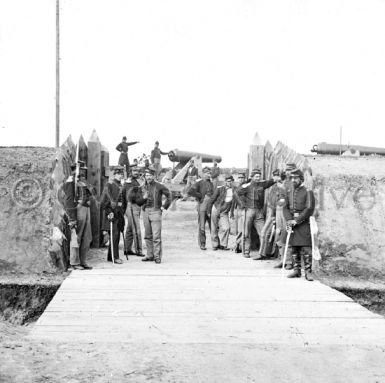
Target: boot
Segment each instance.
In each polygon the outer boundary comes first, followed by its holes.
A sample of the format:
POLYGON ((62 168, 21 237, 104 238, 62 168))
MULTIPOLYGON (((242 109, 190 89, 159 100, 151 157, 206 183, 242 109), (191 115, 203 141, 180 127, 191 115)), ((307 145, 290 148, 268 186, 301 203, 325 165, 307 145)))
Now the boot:
POLYGON ((291 273, 286 277, 291 278, 300 278, 301 276, 301 270, 296 268, 295 268, 292 273, 291 273))
POLYGON ((275 266, 274 264, 273 268, 277 268, 278 269, 282 268, 283 265, 282 261, 279 261, 275 266))
POLYGON ((288 270, 293 270, 293 266, 292 263, 288 263, 285 265, 285 269, 288 270))
POLYGON ((310 281, 314 281, 313 275, 311 270, 305 270, 305 276, 306 280, 310 281))

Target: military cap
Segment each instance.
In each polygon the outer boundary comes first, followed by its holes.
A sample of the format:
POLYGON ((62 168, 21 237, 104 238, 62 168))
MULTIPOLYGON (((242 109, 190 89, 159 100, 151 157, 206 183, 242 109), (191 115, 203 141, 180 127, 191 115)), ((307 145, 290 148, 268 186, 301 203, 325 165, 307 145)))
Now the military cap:
POLYGON ((211 169, 208 167, 204 167, 202 170, 203 173, 211 173, 211 169))
POLYGON ((122 139, 124 140, 127 140, 127 137, 125 136, 124 135, 122 139))
POLYGON ((272 174, 274 176, 280 176, 281 175, 281 171, 279 169, 275 169, 272 174))
POLYGON ((287 163, 286 166, 286 171, 291 171, 295 169, 296 169, 296 165, 293 163, 287 163))
POLYGON ((226 176, 225 179, 227 181, 234 181, 234 179, 232 175, 228 175, 230 176, 226 176))
POLYGON ((151 166, 147 168, 145 168, 145 173, 149 173, 150 174, 155 175, 155 169, 151 166))
POLYGON ((262 174, 261 169, 257 168, 256 168, 252 170, 251 175, 252 176, 254 176, 256 174, 262 174))
POLYGON ((299 177, 302 181, 304 180, 304 176, 303 172, 299 169, 298 168, 293 170, 292 170, 290 174, 291 179, 292 178, 295 177, 299 177))
POLYGON ((157 141, 154 143, 159 145, 159 141, 157 141))
POLYGON ((121 166, 116 166, 117 167, 114 167, 113 172, 114 176, 116 174, 123 174, 123 172, 124 168, 121 166))

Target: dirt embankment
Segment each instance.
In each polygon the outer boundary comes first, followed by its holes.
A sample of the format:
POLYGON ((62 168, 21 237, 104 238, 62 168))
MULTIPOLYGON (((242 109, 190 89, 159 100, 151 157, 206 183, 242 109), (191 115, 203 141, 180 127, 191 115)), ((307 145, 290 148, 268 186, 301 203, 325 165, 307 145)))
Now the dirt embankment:
POLYGON ((32 273, 52 270, 47 255, 47 251, 52 230, 51 224, 52 218, 52 180, 51 176, 57 150, 53 148, 39 147, 1 147, 0 152, 0 269, 2 274, 13 271, 17 273, 32 273))
POLYGON ((372 279, 383 279, 385 275, 385 157, 371 157, 345 158, 333 156, 316 156, 308 158, 314 177, 314 186, 317 203, 316 216, 318 222, 322 259, 320 271, 327 275, 356 278, 367 280, 372 279))

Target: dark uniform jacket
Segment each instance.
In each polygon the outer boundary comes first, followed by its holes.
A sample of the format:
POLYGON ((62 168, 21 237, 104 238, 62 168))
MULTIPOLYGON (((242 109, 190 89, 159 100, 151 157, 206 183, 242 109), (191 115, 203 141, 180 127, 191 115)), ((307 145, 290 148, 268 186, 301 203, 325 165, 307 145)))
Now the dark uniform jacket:
POLYGON ((104 210, 107 217, 110 213, 114 213, 114 220, 117 220, 118 229, 123 232, 124 228, 124 213, 122 200, 121 187, 120 181, 114 180, 106 185, 101 202, 101 206, 104 210))
POLYGON ((120 198, 122 202, 122 208, 125 213, 128 203, 132 203, 140 206, 144 203, 140 200, 142 195, 140 188, 140 184, 136 178, 131 178, 131 182, 125 182, 121 190, 121 196, 120 198))
POLYGON ((293 188, 290 193, 286 193, 286 204, 283 209, 283 213, 286 220, 295 220, 296 224, 293 228, 293 232, 291 236, 290 243, 293 246, 312 246, 309 218, 314 212, 315 204, 315 200, 313 192, 307 190, 305 186, 301 185, 297 188, 293 188))
POLYGON ((212 182, 210 180, 206 180, 200 179, 193 185, 192 186, 188 192, 189 195, 196 198, 197 202, 201 203, 204 199, 206 195, 210 197, 212 197, 214 193, 213 186, 212 182))
POLYGON ((70 176, 63 185, 62 188, 61 202, 66 213, 68 217, 69 221, 77 221, 77 197, 75 191, 75 186, 74 177, 70 176))
POLYGON ((140 188, 143 193, 147 191, 148 193, 148 197, 144 199, 142 194, 141 198, 137 201, 138 205, 142 204, 144 209, 148 207, 158 209, 163 208, 167 210, 171 204, 172 198, 171 193, 167 187, 160 183, 155 181, 151 184, 147 183, 140 188), (166 200, 162 206, 162 196, 166 196, 166 200))
POLYGON ((159 148, 155 148, 151 151, 151 155, 150 158, 152 163, 154 163, 154 159, 156 158, 160 159, 161 157, 161 155, 167 155, 168 153, 169 152, 164 152, 159 149, 159 148))
MULTIPOLYGON (((226 213, 230 212, 232 205, 232 201, 231 201, 227 203, 225 202, 227 191, 227 190, 226 186, 221 186, 217 188, 216 189, 212 197, 211 196, 210 205, 212 208, 213 204, 219 213, 226 213)), ((233 194, 233 198, 234 200, 235 188, 232 188, 233 194)))
POLYGON ((237 192, 238 197, 243 197, 243 199, 240 198, 239 201, 245 205, 241 207, 256 209, 263 209, 265 200, 265 190, 275 184, 275 180, 269 180, 267 181, 260 181, 256 182, 252 181, 251 183, 242 185, 237 192))
POLYGON ((186 173, 186 175, 185 175, 183 180, 186 181, 189 176, 191 177, 196 176, 194 177, 198 177, 199 173, 198 175, 198 168, 194 166, 191 167, 190 166, 186 173))
POLYGON ((217 165, 215 168, 214 166, 211 170, 211 178, 214 179, 218 178, 220 174, 220 169, 217 165))

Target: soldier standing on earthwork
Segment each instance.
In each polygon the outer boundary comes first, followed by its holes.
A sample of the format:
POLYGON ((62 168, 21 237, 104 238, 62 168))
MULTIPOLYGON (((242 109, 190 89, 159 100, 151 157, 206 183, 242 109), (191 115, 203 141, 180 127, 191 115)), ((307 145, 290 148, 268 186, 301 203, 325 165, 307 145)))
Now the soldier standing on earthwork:
POLYGON ((162 241, 161 237, 162 223, 162 214, 163 210, 167 210, 171 203, 171 192, 162 184, 156 181, 155 180, 155 170, 148 168, 145 174, 146 181, 142 188, 143 216, 143 220, 145 231, 145 237, 147 252, 147 256, 142 259, 142 261, 154 261, 158 264, 161 263, 162 255, 162 241), (162 205, 162 197, 166 196, 166 201, 162 205))
POLYGON ((140 142, 139 141, 129 142, 127 142, 127 138, 125 135, 122 139, 122 142, 117 145, 116 150, 120 152, 121 153, 119 157, 118 164, 119 165, 124 167, 127 175, 129 172, 129 165, 130 165, 128 157, 128 147, 136 144, 140 142))
POLYGON ((288 231, 292 230, 290 238, 290 244, 292 247, 292 252, 294 263, 294 269, 292 273, 288 275, 288 278, 297 278, 301 277, 301 258, 303 255, 305 270, 305 278, 309 281, 313 281, 312 270, 312 242, 309 217, 313 214, 315 206, 315 201, 313 192, 307 190, 303 184, 304 178, 303 172, 299 169, 296 169, 291 172, 291 178, 293 186, 293 193, 286 193, 286 205, 283 211, 285 217, 287 221, 288 231))
POLYGON ((118 166, 113 170, 114 178, 112 183, 107 183, 104 190, 101 205, 102 209, 104 210, 109 222, 109 230, 110 238, 108 250, 107 261, 112 261, 111 247, 112 247, 114 258, 114 263, 121 265, 122 261, 119 257, 119 250, 120 234, 124 229, 124 215, 121 198, 121 181, 123 174, 123 167, 118 166), (112 228, 112 234, 111 231, 111 226, 112 228))
POLYGON ((198 242, 201 250, 206 250, 206 235, 205 231, 206 221, 208 224, 211 232, 211 207, 210 200, 214 193, 213 185, 210 179, 210 168, 206 167, 203 170, 202 178, 192 185, 188 192, 189 195, 196 198, 197 202, 198 220, 198 242))
POLYGON ((157 141, 156 140, 154 149, 151 152, 151 157, 150 155, 151 162, 155 171, 155 177, 157 181, 158 179, 162 169, 161 162, 161 155, 167 155, 170 153, 168 152, 164 152, 160 150, 159 145, 159 141, 157 141))
MULTIPOLYGON (((248 258, 250 257, 251 235, 252 226, 254 226, 260 238, 265 221, 264 213, 265 189, 271 187, 275 182, 274 180, 262 181, 261 178, 261 169, 253 169, 251 175, 252 179, 250 183, 242 185, 238 192, 239 197, 243 197, 246 209, 245 226, 245 232, 244 236, 245 240, 244 256, 248 258)), ((260 256, 253 258, 256 259, 260 259, 260 256)))
POLYGON ((125 234, 124 255, 132 255, 143 256, 142 249, 142 240, 140 224, 141 206, 143 203, 141 200, 141 191, 140 189, 141 185, 138 180, 140 176, 139 168, 136 166, 131 168, 131 177, 127 179, 121 191, 122 195, 123 209, 127 218, 127 224, 125 234), (134 251, 131 249, 134 242, 134 251))

